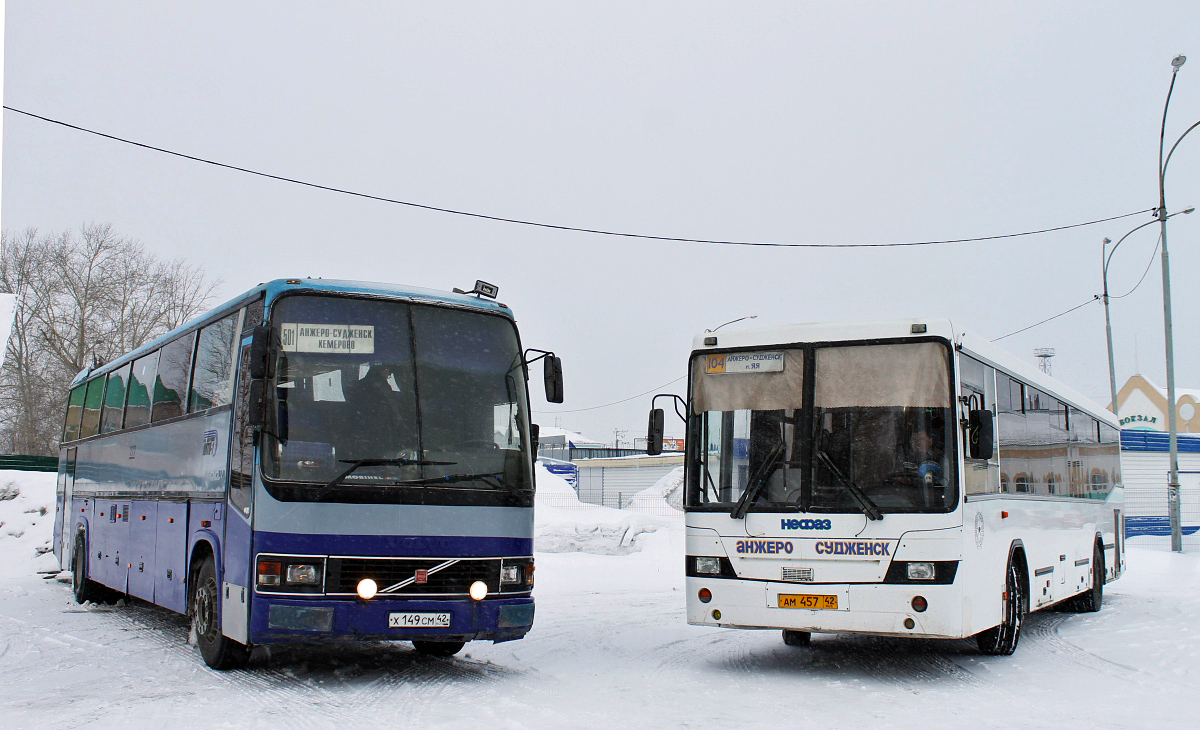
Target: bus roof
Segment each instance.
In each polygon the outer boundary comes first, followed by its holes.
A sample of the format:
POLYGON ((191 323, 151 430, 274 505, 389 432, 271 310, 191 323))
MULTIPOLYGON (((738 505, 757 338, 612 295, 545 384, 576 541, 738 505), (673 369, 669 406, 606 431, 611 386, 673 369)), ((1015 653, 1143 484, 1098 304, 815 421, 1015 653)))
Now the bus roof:
POLYGON ((900 318, 883 320, 831 321, 739 329, 696 334, 693 341, 693 354, 716 348, 720 350, 808 343, 826 343, 935 337, 951 342, 959 349, 1042 390, 1114 427, 1120 428, 1117 418, 1104 407, 981 336, 955 329, 951 320, 943 318, 900 318), (714 337, 716 344, 705 344, 714 337))
POLYGON ((180 326, 97 368, 83 370, 71 381, 71 388, 93 375, 107 373, 166 343, 179 335, 198 328, 203 324, 236 310, 251 300, 263 296, 267 307, 282 294, 316 293, 358 295, 411 301, 472 310, 513 318, 511 311, 504 303, 474 295, 386 283, 313 278, 303 278, 277 279, 260 284, 193 318, 180 326))

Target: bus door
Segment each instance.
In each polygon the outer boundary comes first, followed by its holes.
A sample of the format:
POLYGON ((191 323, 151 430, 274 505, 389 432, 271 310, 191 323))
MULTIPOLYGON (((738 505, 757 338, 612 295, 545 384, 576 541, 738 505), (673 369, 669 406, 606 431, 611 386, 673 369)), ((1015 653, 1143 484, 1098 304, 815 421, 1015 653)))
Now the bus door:
POLYGON ((65 449, 60 459, 57 489, 57 494, 60 501, 54 524, 54 535, 61 567, 68 567, 72 558, 73 540, 73 493, 75 466, 77 449, 73 447, 65 449))
POLYGON ((253 481, 255 456, 254 431, 248 420, 250 381, 248 364, 250 345, 248 341, 242 346, 231 426, 227 495, 222 554, 222 631, 226 636, 243 643, 247 642, 249 606, 251 591, 253 481))

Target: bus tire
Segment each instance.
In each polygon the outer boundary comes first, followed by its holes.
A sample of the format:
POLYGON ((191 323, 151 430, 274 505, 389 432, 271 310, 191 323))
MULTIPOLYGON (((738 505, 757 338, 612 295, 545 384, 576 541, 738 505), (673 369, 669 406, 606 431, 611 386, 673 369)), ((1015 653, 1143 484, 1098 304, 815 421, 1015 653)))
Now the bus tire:
POLYGON ((1096 612, 1101 609, 1103 601, 1103 589, 1106 574, 1103 551, 1100 545, 1096 544, 1093 549, 1092 566, 1092 585, 1089 590, 1070 599, 1067 604, 1069 610, 1077 612, 1096 612))
POLYGON ((220 670, 239 668, 246 665, 250 654, 249 648, 224 636, 220 631, 218 607, 220 596, 213 557, 209 555, 205 558, 195 576, 191 605, 192 628, 204 662, 213 669, 220 670))
POLYGON ((784 644, 790 646, 810 646, 811 633, 806 631, 790 630, 784 629, 782 632, 784 644))
POLYGON ((465 646, 465 642, 459 641, 443 641, 413 640, 412 643, 417 652, 424 655, 436 657, 449 657, 454 655, 465 646))
POLYGON ((1006 590, 1008 598, 1005 603, 1004 619, 1000 625, 976 635, 977 644, 980 652, 987 655, 1010 655, 1014 653, 1019 641, 1021 625, 1027 612, 1028 599, 1022 573, 1015 559, 1010 557, 1006 573, 1006 590))
POLYGON ((74 599, 78 604, 84 604, 88 602, 100 602, 102 598, 103 588, 88 578, 88 561, 86 541, 83 531, 78 531, 75 538, 71 565, 72 576, 72 591, 74 599))

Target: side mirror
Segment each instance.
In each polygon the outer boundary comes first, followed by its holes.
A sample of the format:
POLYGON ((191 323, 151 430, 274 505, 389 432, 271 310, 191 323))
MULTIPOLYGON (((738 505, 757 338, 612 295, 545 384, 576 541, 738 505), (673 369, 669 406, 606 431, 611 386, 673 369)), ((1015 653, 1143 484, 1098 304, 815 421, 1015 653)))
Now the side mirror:
POLYGON ((540 425, 535 423, 530 425, 529 429, 530 439, 530 447, 533 461, 536 461, 538 457, 540 437, 540 425))
POLYGON ((647 433, 647 442, 646 453, 649 455, 658 455, 662 453, 663 449, 664 419, 664 409, 656 408, 650 411, 647 433))
POLYGON ((544 376, 546 396, 546 400, 551 403, 563 403, 563 379, 561 359, 552 354, 547 354, 544 358, 544 376))
POLYGON ((969 457, 975 459, 991 459, 994 454, 994 424, 993 413, 989 410, 983 409, 969 411, 968 438, 969 457))
POLYGON ((260 427, 263 423, 265 415, 265 385, 263 379, 254 379, 250 381, 248 396, 247 415, 247 422, 253 427, 260 427))
POLYGON ((271 328, 267 325, 259 325, 254 328, 249 354, 249 365, 250 377, 255 380, 260 380, 266 376, 270 346, 270 340, 271 328))

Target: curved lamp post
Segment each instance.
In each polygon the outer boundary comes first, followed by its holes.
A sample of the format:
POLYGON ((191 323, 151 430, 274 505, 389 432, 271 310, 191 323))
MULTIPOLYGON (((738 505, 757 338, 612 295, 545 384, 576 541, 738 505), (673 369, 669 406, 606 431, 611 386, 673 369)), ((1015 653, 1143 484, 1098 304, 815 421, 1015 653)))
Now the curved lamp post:
POLYGON ((1169 450, 1170 472, 1168 487, 1168 511, 1171 529, 1171 549, 1175 552, 1182 552, 1182 540, 1177 433, 1177 409, 1175 392, 1173 358, 1173 343, 1169 267, 1167 240, 1165 193, 1165 172, 1171 156, 1182 139, 1200 123, 1193 124, 1176 140, 1164 161, 1165 124, 1172 91, 1178 71, 1186 61, 1186 56, 1180 55, 1172 60, 1172 77, 1165 104, 1160 132, 1160 143, 1158 173, 1160 197, 1157 218, 1161 226, 1163 294, 1169 437, 1169 450))
MULTIPOLYGON (((1102 298, 1105 309, 1106 329, 1110 382, 1111 409, 1115 416, 1117 412, 1117 391, 1115 381, 1115 367, 1110 315, 1109 295, 1107 277, 1110 261, 1123 241, 1133 233, 1145 227, 1159 222, 1157 218, 1140 225, 1131 230, 1119 239, 1112 249, 1107 249, 1112 240, 1106 237, 1102 242, 1102 273, 1103 289, 1102 298)), ((1194 206, 1168 215, 1167 218, 1182 214, 1190 214, 1195 210, 1194 206)))

